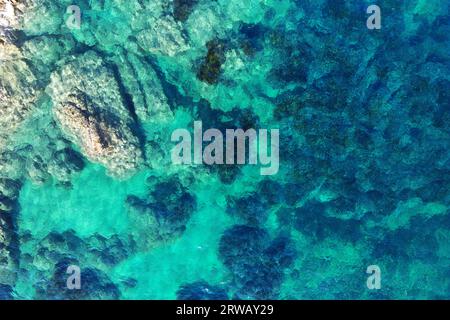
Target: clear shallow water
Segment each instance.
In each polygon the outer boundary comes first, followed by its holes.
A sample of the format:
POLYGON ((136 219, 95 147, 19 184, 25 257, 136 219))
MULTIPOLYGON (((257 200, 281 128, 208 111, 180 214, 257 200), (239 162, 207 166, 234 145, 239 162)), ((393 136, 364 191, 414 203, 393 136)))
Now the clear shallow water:
MULTIPOLYGON (((40 239, 52 232, 63 232, 71 228, 79 237, 88 237, 94 233, 98 233, 107 237, 116 234, 124 236, 134 232, 129 223, 124 204, 127 194, 145 194, 145 174, 138 175, 129 180, 118 182, 104 174, 104 169, 90 164, 73 182, 73 187, 70 191, 61 186, 36 187, 29 184, 24 186, 20 196, 21 214, 19 222, 21 235, 31 233, 33 238, 40 239)), ((196 194, 203 200, 201 207, 190 220, 184 235, 172 244, 155 249, 150 252, 135 255, 111 269, 111 279, 120 283, 123 279, 134 278, 138 281, 135 288, 126 290, 127 294, 121 297, 125 299, 174 299, 178 287, 187 282, 194 282, 200 278, 218 284, 226 279, 226 275, 216 253, 218 240, 226 227, 232 225, 232 220, 225 214, 223 205, 209 202, 217 190, 196 189, 196 194)), ((31 289, 31 282, 20 284, 25 292, 31 289)), ((31 254, 35 254, 35 244, 27 244, 31 254)))
POLYGON ((27 10, 21 41, 16 43, 35 78, 39 97, 32 112, 4 149, 14 155, 15 170, 2 163, 1 176, 21 183, 14 213, 17 235, 15 279, 0 287, 1 293, 15 298, 74 299, 174 299, 178 298, 299 299, 449 299, 450 225, 450 117, 449 4, 445 1, 382 1, 382 30, 367 30, 366 25, 368 1, 186 1, 182 10, 179 1, 88 1, 80 3, 82 17, 81 30, 69 30, 65 25, 67 1, 37 1, 41 6, 27 10), (98 59, 108 72, 87 65, 95 76, 84 80, 99 91, 84 89, 99 106, 115 93, 120 98, 114 114, 121 119, 132 118, 133 133, 139 138, 143 162, 131 177, 117 178, 89 158, 55 121, 53 111, 62 101, 54 92, 64 92, 89 73, 63 68, 87 57, 98 59), (258 166, 175 166, 170 162, 171 134, 176 128, 192 129, 194 120, 202 120, 205 128, 280 128, 280 172, 268 178, 260 175, 258 166), (82 267, 82 291, 67 291, 65 269, 70 263, 82 267), (375 264, 381 269, 382 289, 368 290, 366 268, 375 264), (55 164, 59 150, 72 150, 63 160, 55 164), (105 90, 100 79, 112 78, 105 90), (36 169, 37 158, 43 159, 43 169, 36 169), (58 82, 56 75, 60 72, 68 79, 58 82), (68 176, 61 174, 62 168, 70 168, 68 176), (74 165, 79 157, 84 165, 74 165))

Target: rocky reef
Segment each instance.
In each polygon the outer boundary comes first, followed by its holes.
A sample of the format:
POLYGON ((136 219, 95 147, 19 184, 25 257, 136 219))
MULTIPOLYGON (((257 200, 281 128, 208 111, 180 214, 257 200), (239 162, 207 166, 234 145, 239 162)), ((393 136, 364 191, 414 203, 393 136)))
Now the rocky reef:
POLYGON ((16 231, 17 226, 18 204, 17 199, 19 195, 20 186, 20 182, 4 178, 0 178, 0 284, 5 287, 2 291, 8 288, 13 288, 17 279, 19 252, 19 245, 18 236, 16 231))
POLYGON ((153 187, 147 199, 141 199, 132 195, 128 196, 126 201, 129 209, 130 220, 134 230, 137 243, 141 244, 140 246, 141 250, 148 250, 154 247, 174 240, 182 235, 186 229, 186 225, 189 220, 190 216, 196 209, 196 199, 181 183, 177 176, 166 181, 158 183, 153 187))
POLYGON ((199 281, 194 283, 186 284, 182 285, 177 292, 177 299, 184 300, 229 300, 226 292, 224 289, 217 286, 212 286, 204 281, 199 281))
POLYGON ((21 263, 32 263, 33 268, 27 271, 25 276, 36 275, 43 279, 48 279, 48 281, 38 282, 34 284, 37 299, 54 299, 58 300, 75 299, 120 299, 120 290, 118 286, 111 282, 107 274, 112 267, 132 254, 134 250, 134 243, 128 239, 121 239, 116 236, 107 238, 97 234, 84 239, 77 236, 72 229, 61 233, 52 232, 43 239, 33 239, 28 236, 23 239, 25 243, 37 240, 36 252, 22 252, 21 263), (83 284, 87 290, 70 290, 67 286, 67 271, 69 266, 80 265, 84 267, 81 271, 83 284))
POLYGON ((14 44, 0 41, 0 72, 2 76, 0 80, 0 150, 3 150, 9 139, 10 135, 16 131, 27 117, 29 117, 35 107, 35 103, 39 90, 37 83, 37 79, 24 60, 19 49, 14 44))
POLYGON ((245 225, 236 225, 225 231, 220 241, 219 248, 219 254, 225 266, 230 269, 233 275, 233 279, 231 291, 235 293, 233 299, 275 299, 279 298, 279 292, 283 279, 284 269, 288 268, 295 259, 296 255, 295 249, 290 242, 289 237, 284 236, 280 236, 272 241, 266 230, 257 227, 253 227, 245 225))
POLYGON ((49 94, 53 99, 54 105, 53 112, 62 130, 75 145, 79 146, 84 155, 91 161, 103 164, 113 176, 124 177, 135 172, 142 161, 142 153, 138 139, 132 131, 133 119, 123 104, 117 85, 112 74, 102 63, 101 59, 92 52, 89 52, 69 63, 56 73, 52 74, 52 81, 48 88, 49 94))

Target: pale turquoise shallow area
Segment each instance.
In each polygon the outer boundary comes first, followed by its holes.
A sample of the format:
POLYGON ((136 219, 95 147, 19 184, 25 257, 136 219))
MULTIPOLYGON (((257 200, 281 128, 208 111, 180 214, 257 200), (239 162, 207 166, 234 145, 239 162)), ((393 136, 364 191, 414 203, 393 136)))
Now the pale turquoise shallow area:
POLYGON ((53 185, 36 187, 31 184, 26 184, 21 192, 20 201, 22 209, 21 214, 20 229, 24 231, 30 231, 35 237, 42 238, 51 231, 63 232, 68 229, 73 229, 81 236, 88 236, 96 232, 106 235, 126 232, 128 227, 124 204, 127 193, 142 192, 143 179, 141 175, 125 182, 119 182, 105 175, 104 169, 96 165, 89 165, 73 182, 73 188, 69 190, 63 187, 53 185))

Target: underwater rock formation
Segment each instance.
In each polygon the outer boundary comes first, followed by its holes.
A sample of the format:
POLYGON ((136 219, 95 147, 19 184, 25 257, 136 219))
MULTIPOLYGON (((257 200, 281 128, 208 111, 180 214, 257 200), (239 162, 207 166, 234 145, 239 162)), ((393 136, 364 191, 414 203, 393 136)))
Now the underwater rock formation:
POLYGON ((12 287, 7 285, 0 284, 0 300, 12 300, 13 298, 12 291, 12 287))
POLYGON ((0 9, 3 13, 0 20, 0 75, 0 131, 0 299, 10 299, 17 278, 18 258, 18 248, 16 228, 17 200, 21 184, 20 182, 10 179, 8 173, 15 170, 13 162, 6 163, 7 155, 3 153, 11 136, 20 126, 33 109, 37 93, 36 86, 36 79, 24 60, 19 50, 14 44, 15 37, 13 33, 19 11, 19 3, 1 0, 0 9))
POLYGON ((132 93, 131 98, 137 118, 143 123, 150 121, 155 122, 162 121, 166 121, 174 117, 170 108, 168 100, 165 94, 159 77, 151 64, 145 60, 134 54, 130 53, 121 53, 114 62, 117 66, 123 86, 126 88, 127 94, 132 93))
POLYGON ((211 85, 217 83, 222 70, 221 71, 222 66, 225 62, 225 54, 226 44, 222 41, 214 40, 207 43, 207 54, 202 63, 197 74, 198 79, 202 81, 211 85))
POLYGON ((171 57, 176 55, 189 49, 189 47, 181 30, 180 25, 176 22, 172 16, 168 15, 157 18, 150 26, 150 28, 142 31, 137 34, 137 43, 145 50, 154 54, 170 56, 171 57))
POLYGON ((233 274, 233 290, 235 294, 234 299, 276 299, 278 295, 278 291, 283 279, 283 270, 291 265, 297 255, 289 237, 284 236, 280 236, 272 241, 266 230, 245 225, 236 225, 226 230, 220 240, 218 251, 221 259, 225 265, 233 274))
POLYGON ((52 155, 52 157, 47 166, 47 170, 56 180, 61 182, 70 183, 73 173, 82 171, 85 166, 84 160, 82 156, 71 148, 67 147, 60 150, 55 151, 52 155))
POLYGON ((10 210, 6 210, 0 209, 0 285, 5 285, 14 286, 16 279, 17 275, 16 274, 18 265, 16 260, 17 254, 15 246, 16 246, 14 236, 14 226, 11 220, 12 219, 10 210))
POLYGON ((42 239, 35 239, 31 237, 21 240, 25 243, 32 242, 37 254, 30 252, 22 253, 22 263, 32 263, 32 269, 27 271, 31 274, 37 273, 43 280, 34 284, 37 299, 119 299, 120 291, 116 285, 112 283, 107 274, 113 267, 131 255, 135 251, 134 242, 127 239, 122 239, 117 236, 106 237, 96 234, 86 238, 80 238, 72 229, 62 233, 52 232, 42 239), (67 285, 67 268, 71 265, 79 266, 81 270, 81 290, 68 290, 67 285))
POLYGON ((169 180, 157 183, 154 187, 153 191, 149 194, 148 199, 142 199, 135 196, 129 196, 126 201, 129 208, 129 215, 133 228, 134 237, 139 246, 139 250, 147 250, 158 245, 169 242, 181 236, 185 231, 187 222, 192 214, 196 209, 196 198, 181 183, 177 178, 174 177, 169 180))
POLYGON ((173 0, 173 13, 175 20, 183 22, 187 20, 190 14, 193 10, 193 8, 198 2, 198 0, 173 0))
POLYGON ((83 153, 90 161, 101 163, 108 169, 111 174, 121 177, 135 171, 139 164, 141 157, 137 139, 126 125, 121 123, 112 114, 104 113, 94 106, 87 96, 80 92, 68 96, 66 101, 54 108, 55 116, 59 123, 62 129, 76 145, 80 146, 83 153))
POLYGON ((123 239, 116 235, 108 237, 96 234, 86 238, 80 238, 72 229, 61 233, 53 232, 42 239, 30 239, 37 242, 37 246, 40 254, 33 258, 34 264, 38 269, 43 270, 51 269, 60 260, 68 258, 76 260, 84 265, 89 265, 99 269, 105 270, 109 267, 113 266, 124 260, 135 251, 135 246, 134 242, 127 238, 123 239))
POLYGON ((55 64, 67 55, 69 55, 72 50, 76 49, 76 45, 74 39, 68 35, 54 36, 56 35, 45 35, 37 37, 32 37, 24 39, 20 49, 23 56, 29 65, 34 71, 37 77, 43 82, 48 83, 51 75, 55 68, 55 64))
POLYGON ((0 285, 6 290, 7 286, 13 287, 17 279, 19 250, 16 230, 17 220, 17 200, 21 186, 21 182, 4 178, 0 178, 0 285))
POLYGON ((132 128, 134 121, 128 111, 123 104, 116 82, 112 74, 103 64, 101 59, 93 52, 89 52, 67 64, 59 72, 52 74, 52 82, 48 89, 54 101, 54 114, 63 131, 74 144, 80 147, 84 155, 93 162, 97 162, 105 166, 110 174, 117 177, 126 177, 132 175, 138 168, 142 161, 142 153, 137 136, 133 133, 132 128))
POLYGON ((225 290, 218 286, 213 286, 204 281, 199 281, 187 284, 183 284, 177 291, 177 299, 182 300, 228 300, 228 296, 225 290))
POLYGON ((261 224, 265 222, 269 213, 270 206, 264 198, 260 194, 254 193, 247 196, 237 199, 229 197, 227 200, 227 212, 233 216, 241 218, 246 223, 250 225, 257 225, 261 224))
POLYGON ((72 290, 67 287, 67 268, 76 261, 64 260, 57 263, 50 281, 44 283, 37 286, 35 299, 58 300, 103 300, 120 299, 120 291, 116 285, 111 282, 106 273, 94 268, 83 268, 79 271, 82 276, 82 287, 79 289, 72 290))
POLYGON ((0 79, 0 151, 4 149, 9 138, 27 118, 33 111, 39 90, 37 84, 37 80, 25 61, 24 61, 18 48, 12 44, 6 43, 0 41, 0 73, 2 76, 0 79))
POLYGON ((5 178, 0 178, 0 196, 14 200, 16 200, 19 194, 21 183, 17 181, 5 178))
POLYGON ((28 1, 20 0, 0 0, 0 12, 2 12, 0 19, 0 42, 6 40, 3 38, 9 30, 18 28, 19 22, 20 19, 27 6, 28 1))
MULTIPOLYGON (((223 132, 227 129, 236 129, 241 128, 244 130, 251 128, 256 128, 259 126, 260 120, 258 116, 253 113, 250 109, 237 108, 237 107, 227 112, 225 112, 219 109, 213 109, 207 100, 201 100, 195 110, 195 118, 202 119, 204 127, 215 128, 223 132)), ((232 184, 240 174, 241 170, 240 165, 223 165, 219 166, 209 166, 208 169, 218 174, 221 182, 225 184, 232 184)))

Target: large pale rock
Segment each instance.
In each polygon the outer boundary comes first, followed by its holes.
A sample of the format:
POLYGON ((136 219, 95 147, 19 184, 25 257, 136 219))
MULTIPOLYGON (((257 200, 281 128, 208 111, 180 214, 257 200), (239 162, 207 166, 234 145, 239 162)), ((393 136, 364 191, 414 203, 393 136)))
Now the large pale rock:
POLYGON ((4 29, 10 29, 17 28, 19 24, 19 19, 22 15, 23 11, 25 8, 28 1, 22 0, 0 0, 0 36, 7 30, 4 29))
POLYGON ((75 57, 60 70, 52 74, 52 79, 47 91, 53 99, 54 106, 53 111, 56 119, 65 135, 76 145, 80 148, 82 153, 90 160, 101 164, 107 168, 109 174, 115 177, 124 178, 133 174, 138 168, 142 161, 142 154, 137 136, 133 133, 132 128, 135 123, 128 110, 123 103, 119 88, 112 71, 105 66, 101 58, 93 52, 89 52, 79 57, 75 57))
POLYGON ((14 44, 16 37, 15 33, 19 25, 19 20, 28 1, 23 0, 0 0, 0 153, 4 150, 8 143, 12 134, 14 134, 27 117, 29 116, 35 107, 34 103, 38 97, 39 91, 37 84, 37 80, 35 76, 28 66, 20 50, 14 44))
POLYGON ((63 130, 91 161, 103 164, 109 171, 113 175, 121 177, 133 172, 136 170, 141 160, 141 152, 139 148, 139 142, 125 123, 111 114, 103 111, 94 106, 87 96, 81 92, 77 92, 68 96, 66 101, 60 104, 54 108, 55 117, 59 122, 63 130))

